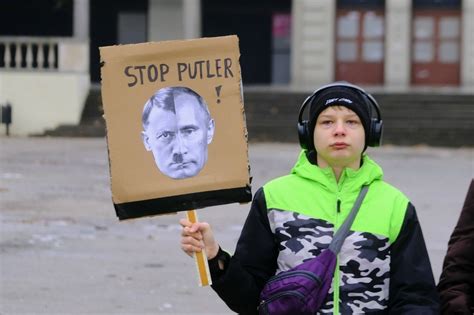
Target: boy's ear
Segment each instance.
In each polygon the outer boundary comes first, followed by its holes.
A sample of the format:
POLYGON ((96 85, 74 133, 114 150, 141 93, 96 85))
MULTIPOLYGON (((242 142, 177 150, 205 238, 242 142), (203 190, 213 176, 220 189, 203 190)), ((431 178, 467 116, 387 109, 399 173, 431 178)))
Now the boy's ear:
POLYGON ((142 139, 146 150, 149 151, 151 151, 151 145, 149 143, 149 138, 146 132, 144 131, 142 131, 141 134, 142 139))

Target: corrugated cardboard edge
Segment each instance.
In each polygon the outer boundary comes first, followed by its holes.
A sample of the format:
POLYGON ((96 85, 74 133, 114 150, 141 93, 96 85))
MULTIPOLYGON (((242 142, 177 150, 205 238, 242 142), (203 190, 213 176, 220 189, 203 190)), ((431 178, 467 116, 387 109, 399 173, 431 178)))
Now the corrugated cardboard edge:
POLYGON ((155 215, 166 214, 218 205, 233 203, 246 203, 251 201, 252 195, 250 186, 245 187, 202 192, 147 200, 115 204, 114 205, 118 219, 122 220, 155 215), (165 210, 157 211, 157 209, 167 209, 165 210))
MULTIPOLYGON (((105 134, 107 150, 108 167, 109 171, 109 187, 111 195, 111 199, 113 203, 112 181, 112 172, 110 155, 109 144, 108 136, 107 123, 105 123, 105 134)), ((101 76, 100 81, 101 79, 101 87, 102 87, 102 70, 105 66, 105 61, 102 60, 102 55, 100 52, 100 62, 101 76)), ((101 88, 101 100, 103 103, 103 89, 101 88)), ((106 120, 105 110, 102 116, 105 122, 106 120)), ((100 51, 102 47, 99 47, 100 51)))

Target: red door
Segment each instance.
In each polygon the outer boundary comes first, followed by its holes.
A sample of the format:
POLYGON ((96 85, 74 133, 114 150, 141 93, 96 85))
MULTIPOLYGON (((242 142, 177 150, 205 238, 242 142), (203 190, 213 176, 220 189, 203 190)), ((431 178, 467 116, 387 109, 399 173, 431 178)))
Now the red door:
POLYGON ((344 80, 359 84, 383 84, 384 68, 384 13, 383 8, 375 10, 365 9, 349 10, 351 9, 338 9, 336 17, 336 69, 335 74, 336 80, 344 80))
POLYGON ((426 10, 416 10, 415 8, 412 27, 413 40, 412 38, 412 58, 411 77, 413 85, 460 85, 460 30, 461 19, 459 10, 442 10, 438 9, 426 10))

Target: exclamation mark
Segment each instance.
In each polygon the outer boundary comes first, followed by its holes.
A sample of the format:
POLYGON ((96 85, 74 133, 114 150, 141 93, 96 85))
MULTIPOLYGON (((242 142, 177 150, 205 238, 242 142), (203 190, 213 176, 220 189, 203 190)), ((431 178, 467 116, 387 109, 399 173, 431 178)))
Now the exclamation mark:
POLYGON ((217 103, 220 104, 220 96, 222 85, 218 85, 220 86, 216 86, 215 91, 216 89, 217 99, 217 103))

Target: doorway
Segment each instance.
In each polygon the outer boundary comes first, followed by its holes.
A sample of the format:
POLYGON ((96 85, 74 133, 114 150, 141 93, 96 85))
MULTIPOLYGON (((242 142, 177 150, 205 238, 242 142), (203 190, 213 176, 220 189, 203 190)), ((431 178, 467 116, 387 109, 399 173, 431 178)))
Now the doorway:
POLYGON ((384 78, 384 36, 385 32, 384 27, 385 22, 383 6, 367 8, 362 7, 356 8, 338 8, 336 15, 336 55, 335 74, 336 80, 344 80, 352 82, 356 84, 370 84, 379 85, 383 84, 384 78))
POLYGON ((460 85, 460 57, 461 17, 460 10, 435 8, 436 9, 415 9, 413 13, 412 34, 412 49, 411 76, 412 84, 417 85, 460 85))

